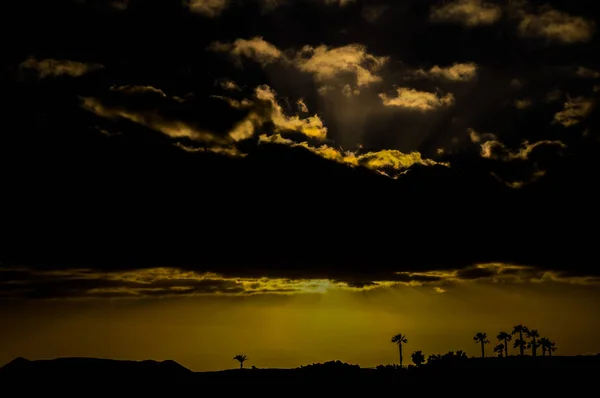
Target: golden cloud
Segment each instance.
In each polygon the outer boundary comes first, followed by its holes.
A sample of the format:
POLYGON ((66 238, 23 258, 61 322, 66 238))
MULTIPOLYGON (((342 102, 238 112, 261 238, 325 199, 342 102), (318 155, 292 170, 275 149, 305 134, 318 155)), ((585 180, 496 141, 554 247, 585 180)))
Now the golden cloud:
POLYGON ((412 110, 417 110, 425 112, 435 110, 444 107, 450 106, 454 104, 454 98, 453 94, 449 93, 443 96, 433 93, 420 91, 413 89, 403 87, 396 89, 397 95, 394 97, 390 97, 384 93, 378 95, 382 100, 384 105, 390 107, 397 107, 412 110))
POLYGON ((285 138, 278 134, 268 136, 265 134, 259 135, 259 142, 280 144, 295 147, 302 147, 326 159, 350 166, 351 167, 362 166, 390 177, 396 177, 415 165, 430 166, 438 165, 449 167, 449 163, 437 162, 431 159, 423 159, 419 152, 403 153, 397 150, 390 149, 360 154, 354 151, 342 151, 327 145, 322 145, 317 147, 313 146, 306 142, 297 142, 285 138))
POLYGON ((478 264, 465 268, 442 271, 414 272, 399 272, 396 274, 405 276, 412 280, 407 284, 411 286, 436 285, 441 288, 445 292, 449 286, 468 283, 562 283, 588 285, 595 285, 600 284, 600 278, 592 276, 576 276, 568 275, 564 272, 544 270, 533 267, 506 263, 487 263, 483 264, 478 264), (428 276, 431 280, 427 281, 428 276), (420 276, 422 280, 418 280, 420 276))
POLYGON ((316 80, 320 82, 331 80, 343 73, 353 73, 356 77, 356 85, 359 87, 367 86, 372 83, 380 82, 382 78, 375 73, 388 61, 388 57, 380 57, 369 54, 364 46, 356 44, 352 44, 341 47, 333 48, 323 45, 316 47, 306 46, 296 55, 295 64, 300 70, 314 74, 316 80))
POLYGON ((473 80, 477 75, 478 66, 474 63, 456 63, 448 67, 441 67, 437 65, 428 70, 419 69, 413 74, 417 77, 432 78, 439 78, 451 81, 462 82, 473 80))
POLYGON ((102 103, 99 99, 91 97, 82 97, 82 107, 98 116, 111 119, 123 118, 162 133, 172 138, 188 138, 195 141, 206 143, 227 144, 226 137, 221 137, 210 132, 199 130, 192 126, 184 122, 173 120, 168 120, 152 111, 133 111, 118 107, 109 106, 102 103))
POLYGON ((470 128, 467 131, 469 135, 471 142, 476 143, 478 143, 492 140, 496 140, 496 136, 494 134, 490 133, 485 133, 481 134, 477 132, 474 129, 470 128))
POLYGON ((546 170, 535 170, 527 180, 519 180, 507 181, 499 177, 497 174, 493 173, 492 174, 499 182, 503 183, 510 188, 515 189, 519 189, 525 186, 530 185, 536 182, 546 175, 546 170))
POLYGON ((201 147, 192 147, 178 142, 173 145, 187 152, 195 153, 200 152, 209 152, 217 154, 224 155, 230 157, 244 157, 248 154, 243 153, 233 145, 225 146, 201 147))
POLYGON ((519 100, 515 100, 514 104, 516 108, 521 110, 526 109, 532 106, 533 102, 529 99, 517 99, 519 100))
POLYGON ((228 276, 210 272, 198 272, 166 267, 126 271, 101 272, 90 269, 50 270, 40 270, 21 268, 0 269, 10 271, 11 280, 0 280, 0 298, 71 299, 124 298, 148 298, 209 296, 246 296, 262 294, 279 295, 302 294, 317 294, 335 290, 359 291, 399 286, 420 287, 427 286, 437 293, 444 293, 453 286, 472 283, 548 283, 594 285, 600 284, 600 278, 591 276, 573 276, 561 272, 542 270, 527 266, 499 263, 486 263, 463 268, 440 271, 410 272, 388 272, 380 275, 367 283, 356 283, 323 278, 314 279, 297 277, 293 278, 244 277, 228 276))
POLYGON ((364 5, 362 12, 362 17, 370 23, 375 23, 385 12, 389 7, 388 5, 364 5))
POLYGON ((551 41, 567 44, 590 41, 595 32, 595 23, 582 17, 572 16, 546 5, 540 8, 540 14, 522 13, 520 22, 518 28, 519 33, 523 36, 528 37, 539 37, 546 38, 551 41))
POLYGON ((302 98, 300 98, 296 103, 298 107, 299 112, 308 113, 309 111, 307 106, 302 98))
POLYGON ((600 78, 600 72, 588 68, 582 67, 578 67, 578 68, 576 72, 576 76, 583 78, 597 79, 600 78))
POLYGON ((187 0, 186 3, 190 11, 196 13, 201 14, 208 17, 216 17, 220 15, 227 6, 228 2, 227 0, 187 0))
POLYGON ((18 66, 22 70, 34 70, 37 74, 39 78, 55 77, 60 76, 66 76, 77 77, 102 68, 104 67, 99 64, 77 62, 69 60, 47 59, 43 59, 39 60, 33 57, 29 57, 18 66))
POLYGON ((220 86, 225 90, 230 91, 240 91, 241 89, 236 82, 233 81, 228 79, 224 79, 219 82, 220 86))
MULTIPOLYGON (((177 120, 170 120, 152 110, 133 110, 120 106, 111 106, 104 103, 99 99, 91 97, 82 97, 82 107, 98 116, 110 119, 125 119, 162 133, 172 138, 186 138, 204 145, 203 147, 195 147, 178 143, 174 145, 189 152, 210 152, 223 154, 229 156, 246 156, 232 146, 237 142, 250 138, 263 126, 268 123, 272 123, 276 133, 295 132, 303 134, 312 139, 322 140, 326 138, 327 129, 318 115, 302 118, 298 115, 289 116, 284 113, 276 98, 276 94, 267 84, 255 88, 253 99, 236 100, 228 97, 220 96, 215 97, 226 101, 234 108, 244 108, 249 110, 248 115, 234 126, 226 135, 221 135, 208 131, 202 130, 191 124, 177 120)), ((116 91, 128 94, 154 94, 164 97, 168 97, 162 90, 149 86, 121 86, 111 88, 111 91, 116 91)), ((183 102, 179 97, 172 97, 176 101, 183 102)), ((306 105, 301 102, 307 110, 306 105)))
POLYGON ((251 59, 259 63, 264 66, 282 59, 284 59, 284 54, 274 45, 266 41, 262 37, 258 36, 248 40, 244 39, 237 39, 232 43, 227 43, 215 42, 210 45, 208 49, 215 52, 224 52, 229 54, 235 58, 240 63, 242 57, 251 59))
POLYGON ((551 145, 557 146, 561 148, 566 148, 566 145, 560 141, 554 140, 543 140, 532 143, 526 140, 522 143, 520 147, 514 150, 507 148, 505 144, 498 140, 494 134, 487 133, 481 134, 472 129, 468 129, 468 131, 471 141, 480 145, 481 151, 480 153, 483 158, 508 161, 517 160, 527 160, 534 149, 540 146, 551 145))
POLYGON ((342 7, 354 2, 356 1, 354 0, 324 0, 325 4, 329 5, 333 4, 337 4, 342 7))
POLYGON ((242 139, 248 138, 255 134, 256 130, 260 128, 269 122, 273 123, 274 129, 276 133, 287 132, 295 132, 300 133, 312 139, 322 140, 326 138, 327 134, 327 129, 318 115, 302 118, 298 115, 287 116, 284 112, 276 97, 276 92, 266 85, 261 85, 256 88, 254 92, 254 99, 240 101, 224 97, 218 97, 225 100, 232 106, 238 108, 247 108, 251 110, 247 117, 236 125, 230 134, 233 137, 238 141, 242 139))
POLYGON ((223 276, 214 273, 186 271, 174 268, 160 268, 115 272, 103 272, 87 269, 48 271, 32 270, 24 268, 10 270, 20 276, 15 280, 10 281, 10 285, 0 283, 0 298, 23 297, 53 299, 84 299, 105 297, 124 298, 154 298, 178 296, 194 296, 215 295, 242 296, 262 294, 318 293, 339 285, 328 280, 318 280, 251 277, 240 278, 223 276), (55 285, 61 286, 60 292, 48 288, 55 285), (45 295, 43 290, 52 290, 51 294, 45 295))
POLYGON ((113 0, 110 4, 111 7, 120 11, 123 11, 127 9, 129 5, 129 0, 113 0))
POLYGON ((561 124, 566 127, 569 127, 578 124, 586 117, 590 114, 593 109, 595 104, 592 99, 581 97, 578 97, 570 99, 564 103, 564 109, 556 113, 554 117, 554 122, 561 124))
POLYGON ((314 47, 308 45, 297 51, 290 50, 287 55, 274 45, 257 36, 248 40, 244 39, 237 39, 232 43, 213 42, 208 48, 209 51, 228 53, 240 64, 242 57, 254 60, 264 66, 280 61, 293 64, 298 70, 313 74, 316 80, 326 86, 340 76, 349 74, 354 76, 356 80, 353 84, 352 91, 358 87, 365 87, 372 83, 380 82, 381 78, 377 73, 387 62, 389 58, 376 56, 367 52, 365 46, 357 44, 351 44, 340 47, 329 47, 325 45, 314 47))
POLYGON ((185 101, 184 99, 176 96, 168 96, 163 90, 150 86, 128 85, 123 86, 114 86, 110 87, 110 91, 119 92, 126 94, 132 95, 141 94, 155 94, 164 98, 169 98, 181 103, 185 101))
POLYGON ((494 3, 478 0, 456 0, 449 2, 443 2, 431 8, 430 15, 430 20, 434 22, 449 22, 461 24, 470 27, 485 25, 490 25, 496 22, 502 17, 503 13, 501 7, 494 3))

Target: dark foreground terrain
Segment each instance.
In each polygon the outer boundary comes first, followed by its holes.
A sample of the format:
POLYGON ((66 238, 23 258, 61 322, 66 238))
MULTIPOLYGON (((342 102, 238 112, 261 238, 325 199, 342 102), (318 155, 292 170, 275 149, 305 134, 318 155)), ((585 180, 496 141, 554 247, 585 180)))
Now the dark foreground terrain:
POLYGON ((464 395, 495 396, 500 393, 510 393, 513 397, 536 392, 570 394, 597 390, 600 385, 600 356, 555 357, 465 358, 443 361, 400 369, 395 366, 380 366, 375 369, 368 369, 335 361, 292 369, 236 369, 214 372, 193 372, 173 361, 122 361, 88 358, 65 358, 31 361, 19 357, 0 369, 0 392, 11 393, 5 396, 27 396, 31 394, 72 393, 82 397, 102 393, 118 396, 126 391, 138 394, 167 391, 171 394, 192 395, 237 395, 242 394, 279 395, 293 395, 301 391, 313 394, 371 394, 375 392, 390 393, 402 391, 421 394, 440 393, 458 393, 464 395))

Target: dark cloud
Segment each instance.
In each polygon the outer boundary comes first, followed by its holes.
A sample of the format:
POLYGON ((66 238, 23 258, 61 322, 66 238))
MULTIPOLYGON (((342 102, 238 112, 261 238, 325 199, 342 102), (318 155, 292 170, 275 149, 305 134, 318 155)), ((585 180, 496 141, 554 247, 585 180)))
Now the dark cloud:
MULTIPOLYGON (((245 287, 241 282, 234 280, 228 280, 212 276, 199 276, 159 269, 136 273, 100 273, 89 270, 55 271, 37 271, 30 269, 0 269, 1 280, 0 285, 0 296, 7 298, 53 299, 60 298, 139 297, 175 296, 182 295, 223 294, 252 294, 269 290, 265 283, 258 282, 258 285, 245 287)), ((276 292, 284 289, 278 288, 276 292)))
POLYGON ((32 299, 86 299, 119 298, 142 299, 172 297, 192 297, 212 295, 243 298, 252 295, 265 295, 314 294, 329 290, 351 290, 392 289, 398 286, 429 289, 442 293, 451 287, 473 283, 490 285, 510 283, 529 284, 571 284, 597 286, 600 282, 600 277, 588 276, 573 276, 566 272, 546 271, 533 267, 491 263, 442 271, 420 272, 380 272, 365 276, 342 273, 336 275, 326 270, 311 275, 309 280, 304 272, 282 272, 269 278, 257 278, 255 271, 245 275, 238 273, 234 276, 195 272, 176 268, 153 268, 128 271, 101 271, 90 269, 77 269, 43 270, 32 268, 0 267, 0 298, 9 300, 32 299))
MULTIPOLYGON (((580 277, 598 276, 592 228, 598 221, 596 181, 600 144, 598 61, 597 13, 591 1, 513 2, 355 1, 343 6, 319 1, 267 3, 261 2, 186 2, 132 0, 128 2, 17 2, 6 9, 14 23, 29 26, 32 31, 7 45, 3 79, 4 116, 0 145, 2 198, 0 254, 7 265, 41 270, 82 269, 116 272, 161 267, 216 273, 222 278, 309 278, 341 281, 351 286, 366 286, 378 282, 425 282, 417 273, 465 269, 455 277, 469 280, 492 273, 475 265, 493 263, 513 264, 580 277)), ((45 297, 107 291, 115 281, 103 278, 82 278, 48 282, 46 277, 32 290, 16 282, 2 289, 45 297)), ((245 292, 229 282, 204 282, 187 289, 245 292)), ((146 294, 176 294, 187 287, 154 286, 146 294)), ((118 284, 119 288, 140 292, 148 286, 118 284)))

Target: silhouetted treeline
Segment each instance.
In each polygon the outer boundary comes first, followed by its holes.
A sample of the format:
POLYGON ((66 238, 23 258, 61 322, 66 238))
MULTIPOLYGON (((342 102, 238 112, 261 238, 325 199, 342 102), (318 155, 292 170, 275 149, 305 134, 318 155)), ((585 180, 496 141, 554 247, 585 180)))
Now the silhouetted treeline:
MULTIPOLYGON (((139 362, 73 358, 44 361, 30 361, 20 358, 0 369, 0 386, 9 391, 19 391, 22 396, 38 392, 43 387, 44 393, 82 388, 87 389, 91 386, 98 389, 133 388, 139 391, 150 391, 160 388, 179 393, 192 393, 201 391, 205 388, 239 388, 255 386, 262 388, 277 387, 302 387, 350 389, 361 387, 373 389, 384 389, 391 385, 436 391, 441 388, 448 392, 485 384, 486 380, 500 375, 508 380, 526 375, 535 375, 536 382, 524 388, 533 388, 537 391, 567 387, 573 392, 585 388, 594 388, 596 382, 593 376, 600 370, 600 356, 554 357, 517 356, 505 358, 470 358, 458 351, 439 355, 430 355, 426 363, 401 367, 397 365, 381 365, 374 368, 366 368, 337 361, 312 364, 293 369, 248 369, 240 368, 214 372, 193 372, 172 361, 145 361, 139 362)), ((494 391, 510 391, 512 384, 495 386, 494 391)))

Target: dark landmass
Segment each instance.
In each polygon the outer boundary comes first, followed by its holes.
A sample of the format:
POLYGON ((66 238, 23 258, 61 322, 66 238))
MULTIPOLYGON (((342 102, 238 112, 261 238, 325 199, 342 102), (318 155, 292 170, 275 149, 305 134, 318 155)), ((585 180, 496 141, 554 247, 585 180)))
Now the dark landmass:
POLYGON ((597 389, 600 366, 600 355, 595 356, 555 357, 459 358, 400 368, 395 365, 381 365, 376 368, 365 368, 336 361, 310 365, 292 369, 234 369, 211 372, 194 372, 173 361, 127 361, 87 358, 64 358, 32 361, 22 358, 17 358, 0 369, 0 385, 3 391, 18 392, 25 395, 35 392, 83 392, 85 397, 92 385, 96 391, 105 390, 133 390, 144 393, 165 389, 185 395, 214 389, 247 388, 260 388, 264 395, 278 391, 283 394, 281 387, 328 389, 348 391, 358 388, 381 391, 391 387, 417 389, 426 392, 462 392, 466 394, 475 387, 487 389, 484 395, 513 391, 513 395, 526 391, 550 392, 558 389, 566 394, 597 389))

